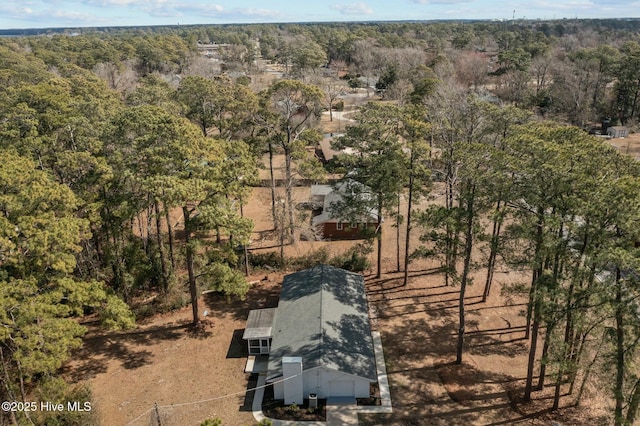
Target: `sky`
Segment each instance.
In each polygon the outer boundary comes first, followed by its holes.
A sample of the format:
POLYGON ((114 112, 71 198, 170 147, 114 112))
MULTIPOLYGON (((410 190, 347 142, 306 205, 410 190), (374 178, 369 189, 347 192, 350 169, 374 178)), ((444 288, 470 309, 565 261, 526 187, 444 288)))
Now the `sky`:
POLYGON ((0 0, 0 29, 67 27, 217 24, 232 23, 310 22, 460 19, 489 19, 493 20, 526 19, 601 18, 640 18, 640 0, 538 0, 529 2, 486 0, 364 0, 360 1, 338 0, 274 0, 270 1, 250 0, 0 0))

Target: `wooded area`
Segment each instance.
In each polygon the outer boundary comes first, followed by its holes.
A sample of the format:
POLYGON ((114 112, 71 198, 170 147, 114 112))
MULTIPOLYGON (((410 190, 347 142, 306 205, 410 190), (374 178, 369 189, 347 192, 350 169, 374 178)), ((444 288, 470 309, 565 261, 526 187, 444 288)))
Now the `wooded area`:
MULTIPOLYGON (((637 161, 609 146, 603 124, 638 130, 640 115, 640 20, 566 20, 550 21, 240 25, 148 28, 0 38, 0 355, 3 401, 76 400, 91 390, 67 385, 59 376, 60 369, 82 343, 83 321, 98 321, 107 329, 135 328, 136 319, 190 304, 196 330, 202 317, 197 301, 204 289, 243 299, 250 287, 245 277, 252 267, 294 268, 283 253, 285 245, 314 236, 304 225, 292 191, 303 182, 325 182, 348 187, 350 195, 332 209, 355 224, 364 212, 378 212, 378 225, 341 265, 360 271, 367 269, 368 253, 376 253, 375 277, 384 276, 382 220, 396 222, 397 268, 407 286, 412 260, 438 259, 443 282, 459 291, 456 364, 465 358, 465 293, 475 272, 483 271, 483 303, 495 291, 527 297, 525 333, 529 343, 528 372, 521 397, 526 403, 551 380, 555 393, 549 408, 557 410, 563 397, 580 406, 588 382, 608 388, 614 425, 634 424, 640 402, 639 364, 635 360, 640 339, 640 168, 637 161), (253 186, 269 186, 271 218, 278 245, 273 255, 250 253, 253 224, 242 212, 253 186), (323 110, 342 111, 349 94, 363 95, 350 111, 353 121, 332 144, 338 155, 325 165, 313 154, 323 136, 318 120, 323 110), (492 289, 494 271, 499 267, 526 273, 527 281, 492 289), (284 160, 281 179, 273 170, 276 156, 284 160), (411 246, 411 235, 420 235, 420 246, 411 246)), ((97 421, 90 413, 2 412, 2 422, 18 424, 87 424, 97 421)))

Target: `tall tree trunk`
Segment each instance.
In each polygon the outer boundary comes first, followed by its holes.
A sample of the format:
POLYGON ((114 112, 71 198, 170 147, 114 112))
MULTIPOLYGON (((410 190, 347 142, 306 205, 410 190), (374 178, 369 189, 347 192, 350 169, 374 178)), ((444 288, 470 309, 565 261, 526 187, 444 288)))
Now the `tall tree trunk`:
POLYGON ((275 190, 276 186, 275 179, 273 164, 273 146, 272 142, 268 142, 269 162, 269 167, 271 186, 271 200, 273 225, 274 231, 278 226, 278 221, 276 209, 276 197, 275 190))
MULTIPOLYGON (((445 243, 445 286, 451 286, 451 272, 455 265, 453 259, 453 231, 449 220, 446 221, 445 228, 445 236, 446 240, 445 243)), ((445 174, 445 207, 449 214, 453 208, 453 171, 450 163, 447 162, 445 174)), ((448 155, 452 156, 452 152, 448 155)))
POLYGON ((154 202, 155 215, 156 231, 157 243, 161 266, 162 274, 163 291, 166 293, 168 290, 169 285, 168 272, 168 268, 167 268, 164 250, 164 243, 162 238, 161 225, 161 217, 160 212, 159 203, 156 199, 154 202))
MULTIPOLYGON (((452 272, 455 272, 456 264, 456 258, 455 251, 457 250, 457 246, 454 241, 458 231, 452 228, 450 220, 447 220, 445 227, 446 238, 445 255, 445 285, 449 286, 452 285, 451 278, 452 272)), ((445 206, 449 214, 453 211, 453 202, 454 198, 453 193, 453 178, 451 170, 447 170, 447 179, 445 195, 445 206)))
POLYGON ((525 384, 524 401, 531 401, 531 396, 533 379, 533 375, 535 364, 535 358, 537 347, 539 327, 540 325, 539 312, 540 308, 538 300, 536 302, 533 311, 533 321, 531 335, 530 349, 528 359, 526 383, 525 384))
POLYGON ((567 349, 570 343, 572 327, 572 316, 571 301, 573 289, 573 279, 569 289, 567 308, 567 314, 565 324, 565 328, 563 349, 561 352, 561 361, 556 382, 554 394, 554 400, 552 410, 556 410, 559 406, 561 387, 564 380, 564 376, 567 369, 568 358, 567 349))
POLYGON ((169 248, 169 252, 172 269, 175 270, 175 265, 174 244, 175 240, 174 239, 174 233, 173 226, 171 223, 171 221, 169 209, 165 202, 163 204, 163 208, 165 215, 165 219, 167 226, 168 232, 169 248))
POLYGON ((147 253, 150 258, 152 254, 151 246, 152 244, 153 214, 153 203, 150 194, 147 197, 146 225, 146 237, 143 239, 146 241, 147 253))
POLYGON ((536 236, 534 254, 535 263, 532 275, 532 281, 529 294, 529 300, 527 306, 525 336, 525 340, 529 338, 530 334, 532 315, 537 288, 536 288, 538 279, 541 275, 543 269, 541 255, 543 239, 544 215, 544 210, 542 207, 538 207, 537 213, 538 219, 536 227, 536 236))
POLYGON ((546 376, 546 372, 548 352, 550 344, 550 336, 553 332, 553 328, 548 327, 545 331, 545 335, 541 357, 540 371, 538 378, 538 383, 535 390, 542 390, 544 387, 546 376))
POLYGON ((589 378, 591 371, 592 367, 596 362, 599 357, 601 347, 604 341, 607 337, 607 330, 604 330, 600 343, 592 360, 588 365, 583 377, 576 399, 575 406, 580 406, 583 393, 589 378))
POLYGON ((292 160, 289 145, 284 149, 285 153, 285 187, 287 202, 287 215, 288 219, 287 230, 288 239, 289 243, 293 243, 296 241, 295 234, 295 230, 294 211, 292 189, 293 183, 292 160))
MULTIPOLYGON (((541 356, 538 384, 535 390, 542 390, 544 386, 547 367, 547 358, 551 340, 553 337, 553 332, 557 323, 554 317, 546 321, 546 328, 544 338, 543 348, 541 356)), ((558 250, 557 248, 555 259, 553 280, 557 282, 561 268, 559 265, 558 250)), ((557 296, 555 292, 550 302, 551 306, 557 304, 557 296)), ((560 235, 562 232, 562 225, 560 228, 560 235)))
POLYGON ((414 184, 414 177, 413 170, 414 160, 413 149, 412 151, 409 168, 410 170, 409 179, 408 198, 406 228, 405 244, 404 263, 404 271, 403 284, 405 287, 408 283, 409 255, 410 247, 410 243, 412 211, 413 198, 414 184))
MULTIPOLYGON (((0 365, 2 365, 3 373, 3 380, 6 392, 6 401, 16 401, 13 390, 11 389, 9 373, 7 362, 4 357, 3 348, 0 343, 0 365)), ((9 410, 9 415, 11 422, 15 425, 19 425, 14 411, 9 410)))
POLYGON ((136 221, 138 229, 139 234, 143 244, 143 247, 148 257, 149 254, 149 250, 147 240, 148 239, 144 237, 144 230, 142 221, 141 214, 137 214, 136 217, 136 221))
POLYGON ((527 373, 523 401, 530 401, 533 384, 533 377, 535 365, 535 359, 537 348, 539 331, 541 319, 541 301, 537 291, 538 282, 542 275, 544 262, 541 257, 543 238, 544 210, 540 206, 538 209, 538 220, 537 225, 535 251, 534 255, 536 260, 532 277, 532 283, 530 291, 527 315, 526 337, 531 329, 530 351, 528 356, 527 373), (530 326, 531 319, 534 323, 530 326))
MULTIPOLYGON (((206 137, 207 135, 207 129, 208 125, 205 114, 204 113, 200 115, 200 122, 201 120, 200 126, 203 133, 203 136, 206 137)), ((202 106, 204 112, 206 109, 206 104, 205 104, 203 105, 202 106)))
POLYGON ((474 208, 475 185, 472 185, 471 191, 466 201, 466 222, 464 263, 461 280, 461 284, 459 302, 459 324, 456 357, 456 364, 461 364, 463 351, 465 328, 465 307, 464 302, 468 277, 470 270, 473 242, 473 230, 474 208))
POLYGON ((616 375, 614 393, 615 399, 614 422, 615 426, 622 426, 624 423, 623 411, 624 399, 623 387, 624 383, 625 359, 624 336, 624 324, 621 275, 620 269, 616 266, 615 277, 616 294, 615 303, 616 301, 615 312, 616 340, 616 375))
POLYGON ((198 311, 198 299, 196 279, 194 269, 194 251, 191 240, 191 218, 190 216, 191 212, 187 206, 183 206, 184 223, 185 233, 186 257, 189 285, 192 307, 193 319, 192 323, 195 327, 200 322, 198 311))
POLYGON ((627 411, 626 421, 628 425, 634 425, 640 403, 640 379, 638 379, 635 384, 634 387, 627 411))
POLYGON ((499 238, 502 224, 502 215, 501 200, 498 200, 492 227, 492 234, 490 242, 490 250, 487 268, 487 273, 484 291, 483 290, 482 302, 486 302, 489 295, 493 278, 495 268, 495 264, 497 256, 499 238))
POLYGON ((579 362, 586 338, 587 333, 582 333, 579 319, 575 320, 573 316, 574 311, 578 316, 584 307, 588 305, 589 296, 581 297, 577 296, 575 304, 571 301, 575 287, 574 284, 578 284, 579 288, 584 288, 585 280, 580 271, 584 266, 584 255, 586 251, 589 240, 589 234, 585 231, 575 268, 574 268, 572 281, 568 299, 569 303, 567 305, 568 309, 572 311, 567 313, 567 321, 570 322, 569 339, 567 352, 568 354, 567 359, 571 367, 568 371, 568 379, 570 383, 568 394, 572 395, 575 381, 579 366, 579 362), (584 335, 579 343, 579 335, 584 335), (578 324, 579 331, 576 331, 576 324, 578 324), (581 298, 584 302, 580 302, 581 298))
POLYGON ((376 278, 381 278, 382 249, 382 210, 383 206, 382 199, 382 194, 378 194, 378 207, 376 237, 377 235, 377 269, 376 278))
POLYGON ((396 271, 399 272, 401 271, 400 264, 400 226, 401 220, 400 211, 401 195, 399 191, 397 196, 397 200, 396 233, 396 271))
MULTIPOLYGON (((245 276, 249 276, 249 265, 248 252, 248 248, 249 242, 247 241, 244 245, 243 243, 244 262, 245 276)), ((241 196, 239 200, 240 206, 240 214, 241 218, 244 218, 243 203, 242 197, 241 196)))

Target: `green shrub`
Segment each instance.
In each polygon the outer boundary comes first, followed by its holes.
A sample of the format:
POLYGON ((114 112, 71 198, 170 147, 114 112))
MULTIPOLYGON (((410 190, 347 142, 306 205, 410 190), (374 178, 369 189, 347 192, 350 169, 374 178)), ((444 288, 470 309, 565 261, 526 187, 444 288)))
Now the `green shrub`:
POLYGON ((250 77, 245 75, 240 75, 242 76, 238 76, 236 80, 236 84, 242 85, 245 86, 249 86, 251 83, 251 79, 250 77))
MULTIPOLYGON (((100 425, 92 402, 92 396, 90 388, 86 385, 70 386, 61 378, 47 378, 41 382, 35 394, 39 401, 46 401, 56 404, 63 404, 64 409, 61 411, 56 411, 36 410, 32 415, 32 421, 36 424, 41 424, 49 426, 87 426, 100 425), (80 410, 74 410, 68 409, 70 403, 80 410)), ((25 419, 18 418, 19 424, 33 424, 25 419), (20 421, 24 419, 24 423, 20 421)))
POLYGON ((325 248, 320 248, 320 249, 301 256, 292 258, 288 260, 288 264, 294 269, 306 269, 315 266, 319 264, 324 264, 328 263, 329 255, 325 248))
POLYGON ((222 426, 222 419, 218 418, 214 418, 216 419, 208 419, 204 421, 199 425, 201 426, 222 426))
POLYGON ((248 257, 250 265, 254 268, 263 268, 267 266, 274 269, 281 269, 284 267, 284 263, 277 252, 267 252, 259 253, 249 252, 248 257))
POLYGON ((368 256, 372 251, 372 245, 365 243, 359 243, 343 254, 334 257, 328 262, 333 266, 348 270, 354 272, 362 272, 370 268, 371 265, 368 256))

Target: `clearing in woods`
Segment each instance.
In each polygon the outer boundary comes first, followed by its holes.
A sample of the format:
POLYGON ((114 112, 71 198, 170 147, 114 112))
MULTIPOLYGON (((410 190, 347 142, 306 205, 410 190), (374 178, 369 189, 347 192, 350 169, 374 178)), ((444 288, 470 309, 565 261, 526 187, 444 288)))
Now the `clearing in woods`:
MULTIPOLYGON (((393 415, 360 416, 362 425, 452 425, 549 424, 551 420, 566 424, 600 423, 610 410, 607 389, 588 388, 584 399, 590 403, 580 408, 565 407, 573 401, 571 397, 562 398, 560 412, 550 413, 552 387, 534 393, 534 401, 527 405, 513 404, 523 390, 529 341, 524 339, 525 299, 500 295, 501 284, 529 280, 529 274, 500 270, 496 272, 492 293, 487 302, 480 302, 485 270, 479 269, 474 276, 476 283, 470 287, 466 298, 467 322, 464 362, 461 366, 454 365, 458 309, 458 288, 446 286, 433 261, 415 261, 410 265, 409 284, 402 287, 402 273, 396 272, 395 229, 389 219, 384 226, 383 277, 375 280, 373 271, 366 272, 365 277, 373 325, 382 335, 394 408, 393 415)), ((255 270, 248 279, 255 282, 244 301, 230 300, 211 293, 201 298, 201 312, 207 311, 204 331, 195 334, 189 326, 191 307, 141 321, 136 330, 120 333, 104 333, 92 328, 85 338, 83 348, 75 353, 65 369, 65 377, 77 382, 86 381, 92 388, 96 408, 104 425, 148 425, 158 415, 163 425, 199 425, 204 419, 219 417, 225 426, 255 425, 250 409, 253 394, 244 392, 255 385, 255 380, 243 372, 246 359, 246 348, 241 338, 249 309, 275 306, 283 273, 255 270)), ((256 223, 251 250, 262 251, 277 250, 277 241, 270 234, 270 197, 268 188, 255 188, 244 213, 256 223)), ((286 256, 300 256, 323 247, 333 255, 342 252, 356 242, 301 242, 285 247, 286 256)), ((634 137, 613 141, 631 152, 640 154, 640 138, 634 137)), ((296 188, 295 197, 302 201, 308 198, 308 188, 296 188)), ((418 245, 418 232, 414 232, 412 246, 418 245)))

